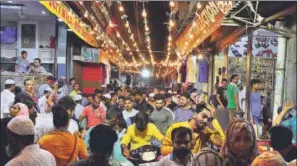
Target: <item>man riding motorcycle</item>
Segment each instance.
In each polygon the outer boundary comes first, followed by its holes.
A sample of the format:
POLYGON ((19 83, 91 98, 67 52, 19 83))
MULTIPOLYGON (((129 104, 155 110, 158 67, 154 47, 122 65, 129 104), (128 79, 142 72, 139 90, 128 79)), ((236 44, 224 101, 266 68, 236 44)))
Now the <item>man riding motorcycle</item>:
POLYGON ((157 155, 157 151, 156 148, 152 147, 152 140, 155 139, 161 142, 164 137, 155 125, 149 122, 148 114, 140 112, 135 116, 135 123, 128 127, 127 131, 123 137, 121 142, 122 152, 125 157, 133 161, 138 160, 138 163, 141 163, 150 162, 156 159, 157 155))

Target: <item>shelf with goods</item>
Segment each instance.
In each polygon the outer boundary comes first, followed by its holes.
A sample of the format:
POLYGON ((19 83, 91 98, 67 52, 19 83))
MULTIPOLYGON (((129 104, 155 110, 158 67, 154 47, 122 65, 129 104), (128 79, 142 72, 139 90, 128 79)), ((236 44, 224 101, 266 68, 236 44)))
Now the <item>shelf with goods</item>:
MULTIPOLYGON (((251 75, 251 79, 260 79, 262 83, 262 88, 261 95, 266 96, 266 92, 268 91, 272 91, 274 90, 274 86, 275 72, 276 59, 272 58, 252 58, 252 63, 251 67, 252 67, 251 75)), ((241 79, 241 83, 245 84, 245 78, 246 80, 245 74, 247 71, 246 67, 247 65, 246 58, 230 57, 229 56, 228 62, 229 60, 228 69, 228 75, 230 76, 234 74, 239 74, 241 79)))

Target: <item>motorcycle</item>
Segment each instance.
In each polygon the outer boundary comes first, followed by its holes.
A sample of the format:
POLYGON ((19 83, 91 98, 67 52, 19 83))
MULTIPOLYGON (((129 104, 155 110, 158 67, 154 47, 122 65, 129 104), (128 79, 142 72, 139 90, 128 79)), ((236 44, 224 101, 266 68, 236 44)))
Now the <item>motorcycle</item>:
POLYGON ((156 164, 158 155, 158 149, 150 145, 146 145, 144 146, 139 148, 135 150, 131 151, 131 157, 128 159, 136 166, 154 166, 156 164))

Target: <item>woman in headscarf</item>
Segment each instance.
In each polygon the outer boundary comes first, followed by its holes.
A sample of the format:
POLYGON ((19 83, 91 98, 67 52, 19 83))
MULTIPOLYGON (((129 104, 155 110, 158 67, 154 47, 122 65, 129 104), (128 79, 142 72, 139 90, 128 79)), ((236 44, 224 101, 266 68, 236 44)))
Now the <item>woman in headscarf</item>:
POLYGON ((193 166, 221 166, 223 165, 223 161, 220 155, 215 151, 210 148, 206 147, 202 149, 201 149, 197 155, 195 155, 194 159, 193 166))
POLYGON ((259 154, 257 147, 256 141, 256 137, 255 132, 252 125, 249 121, 241 119, 237 119, 230 122, 226 131, 226 139, 220 153, 223 159, 223 165, 226 166, 249 166, 257 155, 259 154))
POLYGON ((25 116, 29 117, 29 110, 27 106, 25 104, 21 103, 18 103, 14 104, 14 105, 10 107, 10 116, 12 117, 21 116, 25 116))

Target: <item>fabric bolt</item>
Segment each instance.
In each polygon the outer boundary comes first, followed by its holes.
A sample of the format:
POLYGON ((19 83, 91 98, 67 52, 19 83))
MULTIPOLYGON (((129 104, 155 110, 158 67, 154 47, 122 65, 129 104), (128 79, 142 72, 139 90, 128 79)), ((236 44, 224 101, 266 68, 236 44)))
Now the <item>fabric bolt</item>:
POLYGON ((208 79, 209 65, 207 60, 205 59, 200 61, 199 62, 199 82, 204 83, 208 83, 208 79))
POLYGON ((104 122, 106 118, 106 115, 104 110, 100 107, 98 107, 98 108, 94 110, 92 106, 91 105, 86 107, 85 107, 81 115, 87 118, 88 126, 88 127, 92 127, 100 124, 104 122))
POLYGON ((4 118, 4 113, 7 114, 9 113, 9 110, 11 106, 12 106, 15 101, 15 94, 10 91, 11 90, 5 89, 1 92, 1 119, 4 118))
POLYGON ((250 96, 250 114, 254 120, 254 122, 255 124, 259 124, 261 121, 261 96, 259 92, 252 92, 250 96))
POLYGON ((41 147, 37 144, 33 144, 27 146, 14 158, 5 165, 6 166, 56 166, 56 162, 54 156, 49 152, 39 148, 41 147))
POLYGON ((128 128, 126 133, 123 137, 120 144, 128 146, 130 143, 130 148, 131 150, 135 150, 146 145, 151 145, 152 140, 153 138, 161 142, 164 137, 154 124, 150 123, 148 123, 147 128, 143 131, 142 132, 138 131, 135 124, 130 125, 128 128))
POLYGON ((159 161, 156 165, 157 166, 192 166, 193 164, 193 156, 191 156, 191 157, 187 163, 185 165, 179 162, 177 158, 176 160, 173 154, 170 154, 166 156, 159 161))
POLYGON ((74 155, 73 153, 70 163, 76 162, 77 158, 82 159, 86 159, 88 155, 86 146, 83 140, 67 131, 53 131, 44 136, 39 140, 39 144, 41 148, 46 150, 50 152, 55 158, 58 166, 65 166, 69 164, 68 161, 73 151, 75 145, 74 155), (76 140, 76 147, 75 144, 75 138, 76 140))
POLYGON ((177 108, 174 113, 175 118, 174 121, 175 122, 182 122, 187 121, 191 119, 192 119, 193 115, 193 109, 191 108, 185 109, 181 108, 177 108))
POLYGON ((162 110, 157 110, 155 109, 152 113, 149 118, 150 118, 151 122, 152 120, 156 126, 160 131, 163 135, 165 135, 168 127, 173 123, 173 116, 171 112, 167 109, 165 108, 160 109, 162 110))
POLYGON ((29 69, 30 65, 30 62, 28 60, 24 60, 20 57, 18 57, 16 62, 17 68, 17 72, 20 73, 27 73, 29 69))

